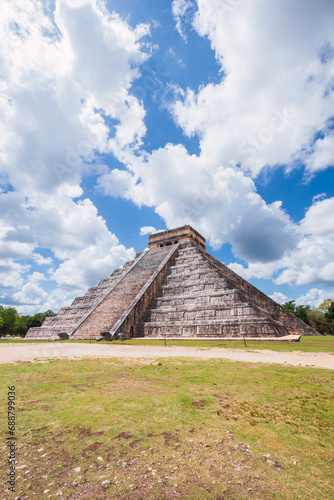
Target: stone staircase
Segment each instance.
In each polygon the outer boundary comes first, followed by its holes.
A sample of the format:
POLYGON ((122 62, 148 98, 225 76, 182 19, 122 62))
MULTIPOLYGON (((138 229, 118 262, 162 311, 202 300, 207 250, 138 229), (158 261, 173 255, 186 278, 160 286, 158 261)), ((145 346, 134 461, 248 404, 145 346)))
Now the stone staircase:
POLYGON ((108 295, 117 283, 127 274, 129 270, 142 256, 144 252, 136 253, 135 259, 131 261, 126 262, 122 268, 114 270, 110 277, 103 278, 97 286, 89 288, 84 296, 80 296, 76 297, 70 306, 61 308, 56 316, 46 318, 43 323, 42 327, 30 328, 25 338, 36 339, 53 340, 61 338, 64 334, 69 335, 74 331, 76 327, 96 306, 101 300, 108 295))
MULTIPOLYGON (((109 278, 102 279, 98 286, 89 288, 84 296, 76 298, 70 306, 61 308, 56 316, 46 318, 42 327, 30 328, 25 338, 32 339, 44 339, 55 340, 61 338, 86 339, 101 338, 101 334, 107 334, 133 301, 159 266, 171 252, 171 246, 161 248, 155 248, 136 254, 135 259, 124 264, 122 268, 115 270, 109 278)), ((135 335, 135 325, 133 325, 133 335, 135 335)))
POLYGON ((209 260, 200 248, 191 244, 187 244, 180 249, 174 263, 169 269, 169 273, 166 277, 160 291, 160 296, 156 298, 151 308, 146 312, 141 330, 145 337, 160 338, 165 336, 174 337, 234 337, 246 336, 257 337, 268 337, 283 336, 288 334, 282 323, 274 320, 270 315, 240 293, 226 277, 209 260))
MULTIPOLYGON (((105 296, 101 302, 91 311, 87 317, 84 317, 80 324, 75 327, 71 334, 71 338, 78 338, 83 339, 90 338, 91 335, 98 338, 103 334, 109 332, 141 290, 154 272, 164 259, 171 251, 170 247, 152 249, 144 254, 131 268, 129 272, 125 274, 109 294, 105 296)), ((135 336, 135 325, 133 325, 133 332, 131 336, 135 336)))

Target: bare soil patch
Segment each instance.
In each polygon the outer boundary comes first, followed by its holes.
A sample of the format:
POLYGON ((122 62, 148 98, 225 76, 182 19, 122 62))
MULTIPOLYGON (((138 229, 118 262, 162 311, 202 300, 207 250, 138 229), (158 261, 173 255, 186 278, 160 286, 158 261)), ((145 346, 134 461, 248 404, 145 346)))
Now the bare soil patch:
POLYGON ((142 362, 149 362, 153 359, 172 357, 187 357, 205 359, 219 358, 245 362, 260 363, 269 363, 298 366, 308 366, 329 369, 334 369, 334 357, 331 353, 313 352, 257 350, 247 351, 239 349, 221 348, 203 348, 180 346, 125 345, 113 344, 48 343, 24 344, 7 344, 0 345, 0 364, 16 363, 20 361, 40 362, 57 358, 77 359, 84 358, 115 358, 136 359, 142 362))

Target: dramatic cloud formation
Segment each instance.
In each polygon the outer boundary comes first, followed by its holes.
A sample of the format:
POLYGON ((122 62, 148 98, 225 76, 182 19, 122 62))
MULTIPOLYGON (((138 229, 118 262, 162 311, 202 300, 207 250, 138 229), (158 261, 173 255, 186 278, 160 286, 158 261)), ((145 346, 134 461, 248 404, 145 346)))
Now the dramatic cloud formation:
POLYGON ((173 110, 174 118, 187 135, 198 134, 201 140, 201 155, 207 166, 226 165, 238 165, 255 176, 266 166, 287 165, 292 167, 296 159, 304 160, 312 171, 333 165, 332 135, 329 129, 329 121, 333 113, 334 39, 332 27, 334 22, 333 4, 327 0, 322 0, 315 4, 312 0, 292 2, 285 0, 279 2, 264 0, 229 2, 217 0, 198 0, 198 11, 193 21, 193 25, 200 35, 208 37, 224 74, 221 83, 208 85, 197 91, 187 89, 183 100, 175 103, 173 110), (324 133, 324 137, 313 146, 316 132, 324 133))
POLYGON ((133 158, 132 167, 136 174, 115 170, 103 176, 99 181, 109 195, 117 194, 134 201, 139 205, 148 205, 154 207, 157 213, 164 218, 168 227, 175 227, 188 223, 194 226, 209 239, 210 244, 217 249, 224 243, 231 242, 235 253, 246 260, 272 261, 280 258, 285 251, 292 248, 296 241, 295 230, 289 218, 280 207, 280 202, 267 205, 256 192, 254 182, 237 169, 220 167, 210 171, 206 167, 201 157, 190 156, 183 146, 168 144, 165 148, 154 151, 144 162, 133 158))
MULTIPOLYGON (((276 287, 286 287, 273 295, 280 301, 289 297, 286 286, 313 287, 301 297, 314 304, 334 287, 333 192, 314 191, 308 200, 297 201, 306 211, 297 216, 284 205, 279 189, 270 198, 259 194, 260 173, 270 175, 280 169, 299 173, 299 183, 312 181, 333 167, 334 125, 334 10, 331 0, 283 0, 279 2, 272 0, 173 0, 167 10, 164 1, 151 17, 132 13, 125 19, 116 12, 127 9, 117 0, 111 6, 101 0, 55 0, 54 5, 42 0, 4 0, 0 7, 0 303, 18 305, 22 310, 57 309, 135 254, 118 240, 122 225, 118 219, 122 216, 123 226, 134 226, 129 246, 134 245, 135 236, 146 236, 165 223, 168 228, 190 223, 205 236, 215 252, 230 243, 232 255, 230 267, 247 278, 273 279, 276 287), (157 68, 146 66, 155 53, 162 64, 156 85, 157 68), (143 207, 150 207, 151 217, 142 218, 143 207), (203 77, 194 83, 196 70, 203 77), (178 69, 172 71, 172 59, 178 69), (165 97, 158 103, 159 92, 165 97), (213 58, 209 65, 208 50, 213 58)), ((153 13, 153 4, 146 2, 143 12, 153 13)))
MULTIPOLYGON (((149 31, 144 24, 133 29, 116 14, 109 14, 100 3, 92 0, 71 2, 57 1, 55 13, 48 12, 45 3, 15 0, 1 4, 1 96, 0 137, 2 182, 6 191, 0 198, 2 221, 0 252, 2 265, 7 269, 0 293, 2 302, 10 302, 12 293, 23 284, 22 275, 30 268, 14 263, 13 259, 31 259, 40 265, 50 265, 53 261, 38 254, 38 248, 51 249, 53 256, 63 262, 56 271, 49 272, 59 286, 82 291, 133 255, 133 250, 127 251, 110 232, 89 199, 82 198, 83 192, 79 186, 82 176, 103 168, 97 155, 119 149, 129 144, 137 148, 145 131, 143 106, 129 92, 130 85, 139 75, 138 67, 148 57, 141 49, 139 39, 149 31)), ((37 283, 31 281, 28 275, 27 282, 20 291, 13 294, 12 298, 16 303, 29 304, 44 303, 47 295, 37 283)))
MULTIPOLYGON (((286 284, 293 285, 310 285, 321 284, 333 288, 334 286, 334 265, 333 261, 334 249, 333 212, 334 208, 334 198, 316 202, 307 212, 304 218, 299 225, 300 238, 297 246, 290 252, 282 258, 268 265, 264 263, 260 265, 250 263, 247 268, 238 263, 230 264, 230 267, 236 272, 242 275, 247 279, 254 277, 263 278, 270 278, 276 273, 275 283, 278 285, 286 284)), ((312 301, 316 300, 320 303, 328 292, 320 293, 318 300, 314 295, 312 301)))

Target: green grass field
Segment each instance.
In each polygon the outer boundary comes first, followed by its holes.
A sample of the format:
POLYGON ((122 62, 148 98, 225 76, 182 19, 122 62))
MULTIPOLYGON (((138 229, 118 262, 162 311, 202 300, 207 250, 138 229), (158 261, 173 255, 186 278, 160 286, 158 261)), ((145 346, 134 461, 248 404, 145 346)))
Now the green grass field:
MULTIPOLYGON (((1 430, 2 456, 6 457, 6 409, 7 386, 16 386, 17 452, 17 488, 15 494, 4 494, 0 498, 129 499, 167 500, 280 499, 334 499, 334 372, 329 370, 232 362, 219 360, 195 361, 185 358, 131 361, 110 358, 105 360, 56 360, 43 363, 24 363, 1 366, 1 430)), ((7 471, 5 466, 0 470, 1 482, 5 484, 7 471)))
MULTIPOLYGON (((253 349, 257 350, 262 349, 267 349, 277 351, 291 351, 314 352, 329 352, 334 353, 334 336, 320 336, 322 337, 303 336, 299 342, 262 341, 248 341, 246 338, 246 348, 243 339, 239 340, 219 340, 215 341, 181 340, 167 340, 167 345, 205 347, 215 347, 239 349, 253 349)), ((134 339, 124 341, 124 343, 143 345, 164 345, 164 340, 134 339)), ((121 341, 115 341, 115 343, 121 343, 121 341)))
MULTIPOLYGON (((277 351, 290 351, 313 352, 325 352, 334 353, 334 336, 302 336, 299 342, 262 341, 250 341, 246 340, 246 348, 243 339, 239 340, 223 340, 206 341, 198 340, 166 340, 167 346, 178 346, 211 347, 217 347, 239 349, 267 349, 277 351)), ((142 338, 135 338, 130 340, 125 340, 123 344, 142 345, 157 345, 164 346, 164 340, 153 340, 142 338)), ((13 340, 5 338, 0 340, 0 345, 3 343, 25 343, 48 342, 47 340, 38 341, 34 341, 22 339, 18 340, 13 340)), ((55 341, 60 344, 72 342, 81 343, 97 342, 94 340, 91 341, 75 340, 69 341, 55 341)), ((122 341, 114 341, 111 343, 120 344, 122 341)))

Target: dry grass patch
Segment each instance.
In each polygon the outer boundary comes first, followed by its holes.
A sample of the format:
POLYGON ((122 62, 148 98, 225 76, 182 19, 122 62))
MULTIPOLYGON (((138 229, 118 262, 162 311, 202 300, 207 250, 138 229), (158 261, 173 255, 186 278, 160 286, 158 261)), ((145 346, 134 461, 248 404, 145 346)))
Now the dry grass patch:
MULTIPOLYGON (((324 370, 235 363, 219 360, 197 361, 181 358, 156 361, 148 364, 118 360, 59 360, 44 364, 26 364, 2 367, 1 378, 2 400, 5 404, 8 385, 15 385, 17 394, 18 477, 16 495, 21 499, 41 498, 141 500, 186 500, 259 499, 333 499, 334 459, 333 428, 334 373, 324 370)), ((1 433, 2 451, 6 455, 6 430, 3 426, 1 433)), ((0 473, 4 485, 7 471, 5 466, 0 473)))

